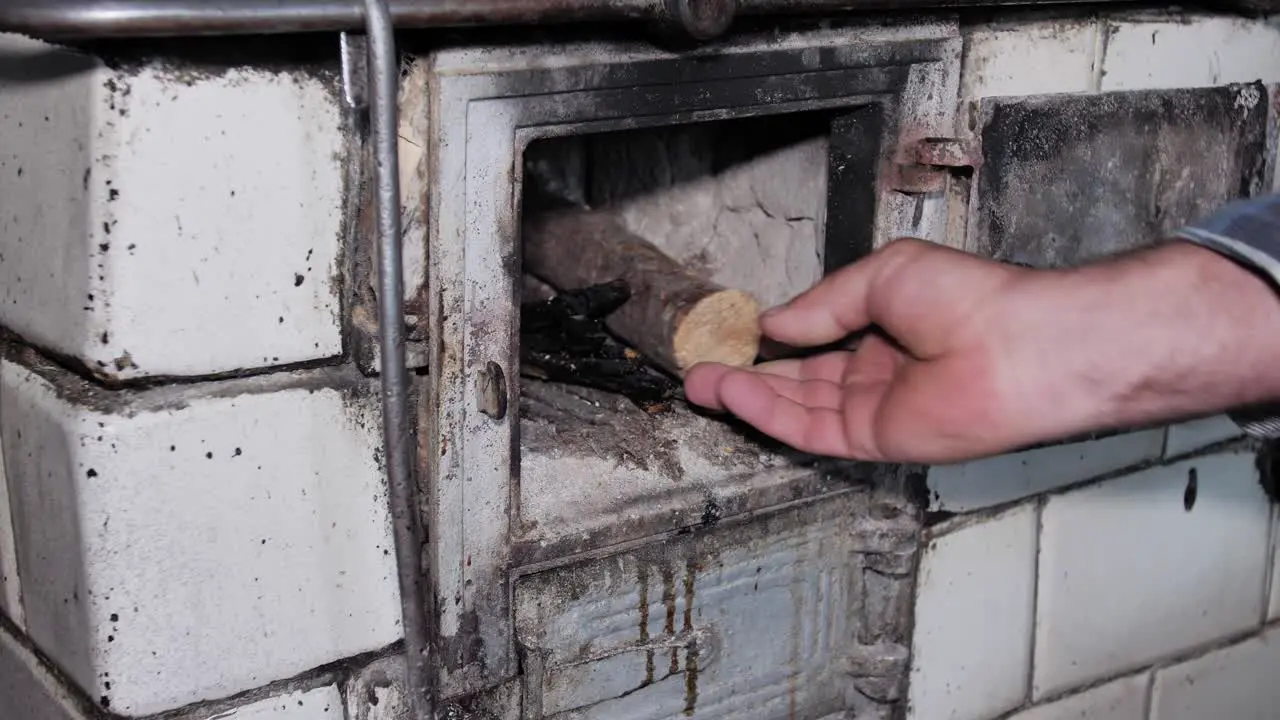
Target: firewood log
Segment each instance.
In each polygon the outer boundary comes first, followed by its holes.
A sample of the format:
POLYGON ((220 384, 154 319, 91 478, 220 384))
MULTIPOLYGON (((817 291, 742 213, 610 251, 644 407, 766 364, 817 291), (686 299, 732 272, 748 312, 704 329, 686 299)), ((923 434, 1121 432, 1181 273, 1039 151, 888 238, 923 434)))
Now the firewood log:
POLYGON ((523 227, 524 270, 564 292, 621 279, 630 287, 631 299, 606 319, 609 329, 666 370, 680 376, 698 362, 716 362, 736 366, 749 366, 757 356, 761 337, 758 322, 760 305, 748 292, 722 287, 678 263, 649 242, 629 231, 614 213, 573 208, 544 213, 527 219, 523 227))

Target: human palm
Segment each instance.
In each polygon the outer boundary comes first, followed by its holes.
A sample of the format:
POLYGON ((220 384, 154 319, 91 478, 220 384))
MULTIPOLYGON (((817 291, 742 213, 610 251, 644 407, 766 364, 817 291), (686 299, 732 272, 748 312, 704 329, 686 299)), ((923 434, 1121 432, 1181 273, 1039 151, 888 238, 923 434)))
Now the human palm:
POLYGON ((746 369, 707 364, 692 368, 686 378, 686 394, 694 404, 731 413, 769 435, 800 450, 829 456, 873 460, 944 462, 1000 449, 1009 442, 1007 389, 996 382, 1000 335, 987 308, 999 306, 994 295, 1005 292, 1023 271, 919 241, 900 241, 831 276, 790 303, 761 317, 764 334, 794 347, 821 346, 862 331, 864 336, 849 348, 802 359, 777 360, 746 369))

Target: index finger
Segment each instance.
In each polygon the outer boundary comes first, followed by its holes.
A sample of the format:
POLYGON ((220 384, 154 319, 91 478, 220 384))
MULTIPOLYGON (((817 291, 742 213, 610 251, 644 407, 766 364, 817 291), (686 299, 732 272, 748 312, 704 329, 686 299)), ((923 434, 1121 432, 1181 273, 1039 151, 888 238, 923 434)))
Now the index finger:
POLYGON ((834 342, 870 325, 872 321, 869 298, 874 279, 895 256, 902 256, 901 249, 921 241, 899 240, 872 253, 864 259, 846 266, 826 277, 816 285, 784 305, 767 312, 761 317, 761 328, 766 335, 784 343, 799 347, 812 347, 834 342), (890 252, 890 248, 900 248, 890 252))

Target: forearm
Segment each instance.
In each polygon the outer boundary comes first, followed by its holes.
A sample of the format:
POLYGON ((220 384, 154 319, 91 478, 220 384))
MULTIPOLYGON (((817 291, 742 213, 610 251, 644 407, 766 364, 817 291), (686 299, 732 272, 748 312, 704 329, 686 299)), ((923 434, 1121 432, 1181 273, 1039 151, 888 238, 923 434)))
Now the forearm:
POLYGON ((1064 414, 1066 433, 1101 427, 1128 427, 1223 411, 1245 405, 1280 400, 1280 298, 1266 279, 1215 252, 1181 241, 1102 263, 1071 270, 1039 274, 1028 281, 1029 307, 1041 306, 1044 319, 1028 340, 1033 356, 1039 347, 1055 355, 1034 358, 1040 367, 1055 369, 1056 403, 1074 410, 1064 414), (1051 333, 1060 333, 1068 342, 1052 343, 1051 333))

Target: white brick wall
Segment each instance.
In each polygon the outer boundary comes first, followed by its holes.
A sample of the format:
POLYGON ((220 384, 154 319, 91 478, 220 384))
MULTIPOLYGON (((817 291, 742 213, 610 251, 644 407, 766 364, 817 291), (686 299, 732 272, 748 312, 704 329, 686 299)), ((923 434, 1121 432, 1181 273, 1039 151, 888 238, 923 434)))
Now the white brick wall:
POLYGON ((932 539, 920 565, 909 698, 910 717, 922 720, 945 720, 990 717, 1021 705, 1026 697, 1029 677, 1034 600, 1037 511, 1034 506, 1025 506, 932 539))
POLYGON ((1010 716, 1008 720, 1145 720, 1150 673, 1144 673, 1115 680, 1061 699, 1030 708, 1010 716))
POLYGON ((1156 20, 1145 22, 1104 22, 1102 31, 1105 35, 1102 57, 1099 90, 1106 91, 1185 87, 1201 87, 1260 81, 1268 83, 1280 82, 1280 26, 1242 19, 1216 17, 1187 22, 1180 20, 1156 20))
MULTIPOLYGON (((1280 655, 1275 652, 1280 614, 1280 576, 1276 546, 1278 513, 1260 489, 1251 449, 1197 454, 1242 435, 1233 423, 1220 415, 1093 442, 1046 448, 929 470, 932 508, 965 514, 938 526, 922 560, 911 676, 912 717, 960 720, 1054 720, 1085 717, 1107 720, 1150 720, 1276 717, 1280 655), (1034 553, 1031 560, 1009 561, 1016 551, 995 541, 1027 535, 1026 516, 1039 519, 1021 551, 1034 553), (1033 620, 1010 608, 1028 602, 1025 584, 1034 576, 1033 620), (1077 483, 1119 472, 1122 476, 1072 490, 1077 483), (1156 462, 1164 464, 1124 475, 1122 469, 1156 462), (1017 503, 993 516, 990 509, 1017 503)), ((1226 18, 1115 14, 1086 20, 1009 23, 969 29, 961 86, 963 98, 1207 86, 1249 81, 1280 82, 1280 25, 1226 18)))
POLYGON ((1165 434, 1162 428, 1102 438, 1095 441, 1052 446, 964 463, 930 468, 928 475, 933 509, 948 512, 965 512, 998 505, 1048 491, 1159 458, 1164 448, 1165 434))
POLYGON ((1280 25, 1227 17, 1150 14, 1118 19, 1114 16, 1084 20, 1011 23, 973 28, 967 33, 965 58, 961 82, 962 97, 969 99, 998 96, 1014 96, 1183 87, 1206 87, 1241 82, 1280 83, 1280 25))
POLYGON ((221 711, 214 714, 207 713, 191 720, 343 720, 344 714, 342 698, 336 683, 318 688, 285 693, 239 706, 229 711, 221 711))
MULTIPOLYGON (((334 672, 324 672, 252 692, 248 695, 214 703, 195 706, 164 715, 169 720, 345 720, 347 707, 338 685, 347 682, 354 689, 350 679, 375 666, 380 670, 379 678, 398 678, 387 673, 402 673, 402 656, 394 656, 395 663, 382 670, 388 659, 379 660, 365 668, 355 667, 334 672)), ((30 648, 0 624, 0 716, 7 720, 92 720, 101 716, 85 699, 69 689, 30 648)), ((366 692, 358 697, 348 696, 354 720, 356 707, 367 710, 378 705, 368 699, 376 693, 382 698, 381 686, 361 686, 366 692)), ((391 697, 389 704, 394 711, 396 697, 391 697)), ((377 715, 390 720, 396 715, 377 715)))
MULTIPOLYGON (((1226 451, 1149 469, 1043 499, 1033 499, 995 516, 959 517, 936 528, 921 564, 911 680, 912 717, 989 720, 1025 704, 1036 706, 1014 717, 1024 720, 1087 716, 1145 719, 1146 680, 1140 670, 1206 651, 1262 627, 1268 600, 1274 512, 1259 485, 1251 451, 1226 451), (1135 670, 1139 675, 1082 693, 1078 691, 1135 670), (1188 490, 1188 477, 1195 470, 1194 498, 1188 490), (1034 621, 1024 608, 1034 606, 1034 621)), ((1272 689, 1265 683, 1252 690, 1251 680, 1227 677, 1220 682, 1238 691, 1252 708, 1272 689)), ((1261 655, 1258 663, 1280 678, 1280 655, 1261 655)), ((1215 713, 1169 717, 1253 717, 1215 713)), ((1196 695, 1194 703, 1210 703, 1209 695, 1196 695)), ((1230 667, 1214 672, 1230 676, 1230 667)))
POLYGON ((1239 426, 1224 415, 1215 416, 1172 425, 1168 428, 1164 455, 1171 458, 1190 453, 1210 445, 1241 437, 1243 434, 1239 426))
POLYGON ((1261 622, 1269 551, 1270 507, 1257 479, 1252 453, 1241 452, 1211 456, 1156 468, 1046 500, 1042 517, 1033 697, 1040 699, 1247 631, 1261 622))
POLYGON ((317 371, 145 392, 103 393, 52 369, 53 382, 10 360, 0 364, 0 412, 27 629, 33 640, 95 700, 129 716, 157 712, 201 700, 223 697, 394 642, 399 636, 398 594, 383 479, 377 458, 380 436, 376 397, 367 386, 344 392, 328 387, 335 373, 317 371))
POLYGON ((343 231, 342 206, 345 143, 334 89, 308 75, 239 69, 217 74, 155 66, 113 71, 89 58, 0 34, 0 49, 25 59, 32 74, 55 73, 55 80, 0 79, 0 193, 6 208, 0 215, 0 323, 36 344, 76 358, 101 375, 124 379, 158 375, 200 375, 330 357, 342 352, 336 272, 343 231))
POLYGON ((1208 718, 1230 718, 1234 720, 1270 720, 1276 717, 1280 700, 1280 627, 1274 627, 1261 635, 1231 646, 1220 649, 1157 672, 1151 702, 1151 720, 1202 720, 1208 718))

